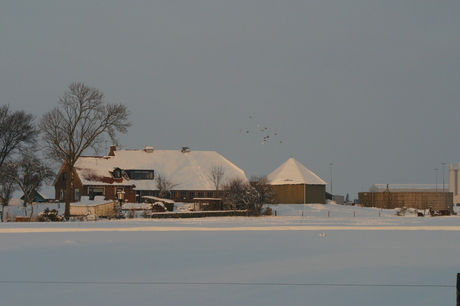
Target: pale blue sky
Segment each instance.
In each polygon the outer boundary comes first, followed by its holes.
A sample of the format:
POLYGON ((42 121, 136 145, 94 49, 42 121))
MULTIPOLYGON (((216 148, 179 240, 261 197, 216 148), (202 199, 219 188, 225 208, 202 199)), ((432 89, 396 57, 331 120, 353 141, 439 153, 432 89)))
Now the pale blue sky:
POLYGON ((10 104, 13 109, 23 109, 39 117, 54 106, 71 82, 84 82, 103 91, 108 102, 125 103, 131 109, 133 125, 127 135, 120 136, 121 144, 127 149, 142 148, 147 145, 160 149, 178 149, 187 145, 193 150, 214 150, 245 170, 248 176, 268 174, 292 156, 326 181, 330 183, 330 163, 333 163, 333 192, 352 196, 376 183, 435 183, 437 167, 438 183, 442 184, 442 163, 450 164, 460 162, 459 122, 460 106, 460 2, 454 1, 186 1, 80 1, 1 1, 0 6, 0 104, 10 104))

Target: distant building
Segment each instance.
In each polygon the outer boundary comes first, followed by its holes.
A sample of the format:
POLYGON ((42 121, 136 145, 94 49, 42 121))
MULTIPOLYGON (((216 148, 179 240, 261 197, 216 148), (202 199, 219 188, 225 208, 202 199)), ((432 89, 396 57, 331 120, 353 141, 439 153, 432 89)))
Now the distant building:
POLYGON ((460 166, 460 162, 456 168, 454 164, 450 164, 449 175, 449 191, 453 193, 453 201, 456 206, 460 206, 460 180, 459 176, 460 166))
POLYGON ((431 209, 436 210, 446 210, 453 211, 453 195, 451 192, 445 191, 434 184, 375 184, 369 188, 369 192, 362 192, 358 193, 358 203, 365 207, 374 207, 388 209, 400 208, 404 207, 425 210, 431 209))
MULTIPOLYGON (((210 178, 210 170, 212 166, 221 166, 225 176, 229 178, 239 178, 248 181, 244 171, 214 151, 193 151, 188 148, 183 148, 179 150, 156 150, 152 147, 146 147, 142 150, 117 150, 116 146, 111 146, 111 150, 108 156, 98 156, 80 157, 75 165, 72 177, 72 187, 71 202, 78 202, 82 196, 88 196, 91 200, 98 196, 104 196, 106 200, 117 200, 117 194, 123 193, 125 200, 131 203, 141 202, 144 196, 159 196, 159 192, 155 178, 160 174, 175 184, 171 191, 170 198, 177 202, 193 202, 193 198, 213 198, 217 197, 215 186, 210 178)), ((54 183, 56 199, 65 200, 65 184, 68 179, 63 166, 54 183)))
MULTIPOLYGON (((55 200, 51 197, 48 197, 45 193, 47 192, 42 192, 35 190, 34 191, 32 197, 31 196, 33 202, 37 202, 44 203, 48 202, 50 203, 54 201, 55 200)), ((25 195, 23 194, 20 199, 24 201, 24 199, 25 195)))
POLYGON ((286 204, 300 204, 315 203, 326 204, 326 182, 321 179, 315 174, 292 157, 267 176, 267 177, 276 193, 276 199, 277 203, 286 204))

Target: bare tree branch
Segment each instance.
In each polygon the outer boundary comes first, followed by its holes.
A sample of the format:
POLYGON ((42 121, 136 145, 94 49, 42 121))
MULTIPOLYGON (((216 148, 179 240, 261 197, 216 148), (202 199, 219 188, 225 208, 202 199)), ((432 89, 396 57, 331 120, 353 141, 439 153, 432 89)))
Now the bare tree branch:
MULTIPOLYGON (((45 145, 45 154, 49 157, 66 165, 66 171, 69 177, 71 177, 75 163, 82 154, 89 148, 96 148, 104 142, 104 136, 107 135, 112 141, 116 141, 116 132, 126 133, 128 128, 131 124, 128 119, 130 113, 125 105, 119 104, 108 104, 104 99, 103 93, 94 87, 90 87, 82 83, 73 83, 69 85, 69 90, 60 98, 58 106, 43 116, 39 123, 39 127, 43 134, 43 141, 45 145)), ((68 221, 70 214, 70 206, 71 180, 67 180, 66 185, 66 199, 65 216, 68 221)))
POLYGON ((11 157, 15 153, 21 151, 27 145, 34 144, 39 133, 39 132, 34 123, 35 118, 32 114, 28 114, 23 111, 17 111, 13 112, 9 110, 9 105, 0 106, 0 169, 7 158, 11 157))
POLYGON ((225 174, 222 165, 212 165, 209 171, 209 179, 213 182, 216 191, 219 191, 224 181, 224 176, 225 174))
POLYGON ((179 184, 173 181, 160 173, 155 176, 156 186, 159 191, 159 197, 162 198, 169 199, 171 196, 171 190, 177 186, 179 185, 179 184))
POLYGON ((2 174, 14 181, 24 194, 23 198, 24 206, 33 201, 33 196, 43 184, 51 182, 55 175, 50 165, 42 161, 31 152, 25 151, 19 159, 12 161, 5 166, 5 169, 2 174))

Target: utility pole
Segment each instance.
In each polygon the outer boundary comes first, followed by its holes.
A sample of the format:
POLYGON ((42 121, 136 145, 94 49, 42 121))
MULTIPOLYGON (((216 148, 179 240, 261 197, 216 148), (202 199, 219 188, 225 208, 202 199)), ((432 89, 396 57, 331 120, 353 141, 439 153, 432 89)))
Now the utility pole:
POLYGON ((444 176, 445 178, 444 171, 444 166, 447 164, 445 163, 441 163, 443 167, 443 192, 445 192, 445 183, 444 176))
POLYGON ((456 298, 457 302, 456 305, 459 306, 460 306, 460 273, 457 273, 457 283, 456 287, 457 291, 456 290, 457 294, 457 300, 456 298))
POLYGON ((436 173, 436 193, 438 190, 438 182, 437 177, 438 179, 437 172, 439 169, 437 168, 435 169, 436 173))
POLYGON ((332 187, 332 169, 333 163, 329 163, 330 167, 330 190, 331 196, 333 196, 332 187))

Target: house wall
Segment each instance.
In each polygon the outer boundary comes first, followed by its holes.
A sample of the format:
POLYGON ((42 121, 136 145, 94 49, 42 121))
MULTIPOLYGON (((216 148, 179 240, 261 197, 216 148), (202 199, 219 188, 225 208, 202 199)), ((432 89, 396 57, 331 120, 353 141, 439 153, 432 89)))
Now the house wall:
MULTIPOLYGON (((106 200, 111 200, 118 201, 118 194, 117 196, 118 191, 121 191, 125 193, 124 196, 125 202, 133 203, 137 202, 136 199, 136 192, 133 188, 132 186, 119 186, 115 185, 113 186, 109 186, 105 185, 107 186, 103 186, 104 190, 104 195, 106 200)), ((89 186, 87 186, 87 191, 85 192, 89 192, 89 186)))
MULTIPOLYGON (((106 200, 117 200, 117 190, 122 190, 125 194, 125 201, 132 203, 136 203, 141 202, 143 196, 159 196, 158 191, 156 190, 135 190, 133 186, 105 185, 89 185, 83 186, 80 181, 76 179, 73 183, 71 202, 78 202, 75 198, 75 189, 79 189, 80 198, 83 196, 90 196, 90 188, 95 187, 102 188, 106 200)), ((214 190, 174 190, 171 195, 171 199, 178 202, 192 203, 194 198, 203 197, 214 198, 218 196, 218 192, 214 190)), ((64 201, 60 198, 61 190, 65 192, 66 184, 63 173, 61 174, 55 183, 55 196, 57 200, 64 201)))
MULTIPOLYGON (((176 202, 194 203, 193 202, 195 198, 214 198, 218 197, 218 192, 215 190, 172 190, 171 193, 170 199, 176 202)), ((159 190, 137 190, 137 195, 138 193, 137 199, 141 200, 143 196, 152 196, 159 197, 159 190)))
MULTIPOLYGON (((61 202, 65 200, 66 181, 69 179, 66 172, 60 172, 59 176, 55 182, 55 199, 61 201, 61 202)), ((74 170, 73 174, 70 179, 72 179, 72 187, 71 202, 75 202, 75 189, 78 189, 80 192, 80 197, 87 194, 84 194, 84 189, 85 189, 78 177, 75 171, 74 170)))
POLYGON ((452 211, 453 207, 453 193, 449 192, 360 192, 358 196, 359 203, 365 207, 373 207, 389 209, 399 208, 403 207, 419 209, 429 209, 431 205, 433 210, 448 210, 452 211))
MULTIPOLYGON (((90 188, 94 187, 103 188, 103 194, 106 200, 117 200, 117 190, 121 190, 125 192, 125 200, 132 203, 136 202, 136 192, 133 188, 133 186, 105 185, 88 185, 84 186, 81 182, 76 172, 74 170, 73 178, 71 196, 71 202, 78 202, 82 196, 90 196, 90 188), (75 194, 75 189, 79 189, 79 199, 76 199, 75 194)), ((60 196, 62 195, 61 189, 65 193, 66 186, 66 182, 68 178, 67 175, 62 172, 59 176, 55 182, 55 199, 60 201, 64 201, 65 197, 60 196)))
POLYGON ((325 185, 313 185, 298 184, 294 185, 272 185, 272 186, 276 193, 276 199, 277 203, 284 204, 293 204, 316 203, 325 204, 326 200, 326 196, 325 185))

